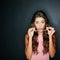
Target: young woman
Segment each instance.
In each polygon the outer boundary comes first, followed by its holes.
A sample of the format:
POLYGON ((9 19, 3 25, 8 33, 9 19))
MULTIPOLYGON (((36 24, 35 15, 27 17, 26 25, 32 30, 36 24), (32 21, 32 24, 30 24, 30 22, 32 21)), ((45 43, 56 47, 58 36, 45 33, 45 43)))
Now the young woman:
POLYGON ((49 23, 48 19, 46 15, 43 11, 39 10, 41 11, 36 11, 33 16, 32 18, 31 25, 27 32, 25 36, 25 54, 28 60, 49 60, 49 55, 52 59, 55 55, 56 51, 56 46, 55 42, 56 44, 55 40, 56 42, 55 30, 49 23))

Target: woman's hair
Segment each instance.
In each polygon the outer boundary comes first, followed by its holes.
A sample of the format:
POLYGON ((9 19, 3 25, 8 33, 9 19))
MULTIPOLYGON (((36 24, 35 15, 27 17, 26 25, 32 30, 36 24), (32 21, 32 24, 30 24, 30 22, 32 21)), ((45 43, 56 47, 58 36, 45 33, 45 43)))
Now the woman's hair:
MULTIPOLYGON (((31 20, 31 23, 30 28, 33 27, 35 27, 36 30, 36 28, 34 24, 36 18, 39 17, 43 17, 45 20, 45 26, 44 30, 47 29, 45 28, 51 26, 49 23, 49 21, 45 13, 41 10, 40 11, 36 11, 33 16, 31 20)), ((43 31, 43 48, 44 46, 43 53, 46 54, 49 50, 49 36, 47 32, 47 31, 43 31)), ((32 49, 33 53, 39 54, 38 53, 38 52, 37 48, 39 44, 38 40, 37 42, 38 32, 34 32, 32 39, 32 49)), ((55 41, 56 37, 55 36, 55 32, 52 37, 54 46, 55 48, 55 41)), ((28 36, 28 33, 27 34, 28 36)))

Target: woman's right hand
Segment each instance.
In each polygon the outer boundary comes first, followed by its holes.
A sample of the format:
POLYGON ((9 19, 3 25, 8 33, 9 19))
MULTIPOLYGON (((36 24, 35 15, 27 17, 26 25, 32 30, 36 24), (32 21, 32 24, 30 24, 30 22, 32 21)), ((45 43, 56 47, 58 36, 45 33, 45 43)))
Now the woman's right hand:
POLYGON ((34 33, 35 29, 33 26, 33 28, 29 28, 28 31, 28 33, 29 37, 33 38, 32 37, 34 33))

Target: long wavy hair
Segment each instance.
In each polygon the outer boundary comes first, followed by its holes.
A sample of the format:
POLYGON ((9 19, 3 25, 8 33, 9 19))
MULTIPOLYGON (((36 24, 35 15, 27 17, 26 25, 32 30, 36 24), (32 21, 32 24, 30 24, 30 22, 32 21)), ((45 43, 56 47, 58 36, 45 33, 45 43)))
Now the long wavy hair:
MULTIPOLYGON (((50 26, 49 21, 45 13, 41 10, 40 11, 36 11, 33 16, 31 20, 31 23, 30 28, 33 27, 35 27, 36 30, 36 28, 34 24, 36 18, 39 17, 43 17, 45 20, 45 26, 43 30, 47 29, 46 28, 46 27, 50 27, 51 25, 50 26)), ((43 50, 43 54, 47 54, 45 53, 49 52, 49 36, 47 31, 43 31, 43 45, 44 49, 43 50)), ((37 42, 38 32, 34 32, 32 39, 32 51, 37 54, 38 54, 38 52, 37 48, 39 44, 38 40, 37 42)), ((52 37, 54 46, 55 48, 55 41, 56 37, 55 34, 56 36, 55 32, 52 37)), ((28 38, 29 40, 29 35, 28 38)), ((28 33, 27 34, 28 36, 28 33)))

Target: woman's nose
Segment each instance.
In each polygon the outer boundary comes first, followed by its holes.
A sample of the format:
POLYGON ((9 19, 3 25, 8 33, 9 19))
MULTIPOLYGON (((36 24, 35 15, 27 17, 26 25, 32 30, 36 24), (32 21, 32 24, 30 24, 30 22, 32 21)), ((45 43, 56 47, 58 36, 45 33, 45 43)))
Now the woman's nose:
POLYGON ((42 24, 39 24, 39 26, 42 26, 42 24))

